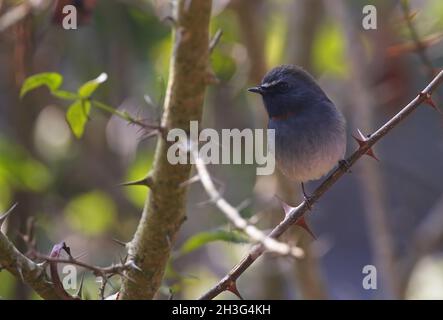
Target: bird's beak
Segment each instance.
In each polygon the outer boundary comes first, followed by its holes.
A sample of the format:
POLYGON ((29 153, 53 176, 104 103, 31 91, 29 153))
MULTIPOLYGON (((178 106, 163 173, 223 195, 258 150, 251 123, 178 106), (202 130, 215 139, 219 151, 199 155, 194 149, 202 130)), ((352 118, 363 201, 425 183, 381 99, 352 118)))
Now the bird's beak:
POLYGON ((253 87, 246 89, 250 92, 261 94, 265 93, 264 92, 263 88, 261 87, 263 86, 255 86, 257 87, 253 87))

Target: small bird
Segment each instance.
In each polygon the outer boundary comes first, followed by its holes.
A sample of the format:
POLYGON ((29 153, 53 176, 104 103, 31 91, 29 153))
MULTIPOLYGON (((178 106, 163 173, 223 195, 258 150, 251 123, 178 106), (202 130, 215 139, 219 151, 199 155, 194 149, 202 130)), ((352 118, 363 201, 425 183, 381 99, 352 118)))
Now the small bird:
POLYGON ((310 74, 299 67, 291 65, 283 65, 275 68, 266 74, 260 85, 248 89, 248 91, 260 94, 269 117, 268 129, 275 129, 275 157, 277 166, 289 179, 301 182, 303 193, 309 206, 309 198, 305 191, 304 182, 318 179, 325 175, 334 167, 341 162, 344 156, 346 147, 346 123, 343 116, 310 74))

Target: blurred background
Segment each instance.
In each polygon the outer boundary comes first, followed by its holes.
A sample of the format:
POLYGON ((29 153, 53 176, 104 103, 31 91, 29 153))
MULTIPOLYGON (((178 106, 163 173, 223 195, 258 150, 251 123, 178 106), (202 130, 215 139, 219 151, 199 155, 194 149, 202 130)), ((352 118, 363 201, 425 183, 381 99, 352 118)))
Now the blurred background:
MULTIPOLYGON (((82 140, 74 138, 65 119, 66 103, 51 97, 46 89, 38 89, 19 100, 20 87, 27 77, 38 72, 60 72, 64 78, 63 89, 75 90, 84 82, 105 72, 110 76, 93 97, 117 108, 154 121, 160 117, 171 52, 171 1, 104 0, 64 1, 82 5, 79 30, 64 30, 54 9, 55 1, 35 0, 0 0, 0 213, 17 202, 18 206, 3 229, 23 253, 28 248, 20 235, 27 234, 30 225, 35 225, 36 249, 47 254, 55 243, 66 241, 74 255, 86 254, 82 259, 90 264, 105 265, 118 261, 124 249, 111 240, 131 241, 148 191, 143 186, 123 188, 117 184, 145 177, 150 169, 155 143, 121 120, 93 109, 82 140)), ((348 155, 358 147, 351 135, 357 135, 357 128, 368 135, 395 114, 423 88, 443 62, 443 2, 438 0, 393 1, 251 0, 214 0, 211 34, 222 29, 223 36, 211 56, 211 63, 220 83, 208 89, 204 109, 204 128, 262 128, 266 126, 264 109, 259 98, 246 92, 248 86, 258 83, 270 67, 285 63, 300 65, 314 75, 348 120, 348 155), (363 6, 375 4, 377 29, 363 28, 363 6)), ((314 242, 306 232, 296 227, 285 236, 285 240, 303 245, 309 256, 301 262, 265 254, 238 281, 238 289, 246 299, 443 299, 443 116, 424 105, 375 146, 375 152, 380 161, 365 157, 322 198, 307 218, 318 239, 314 242), (377 290, 366 290, 362 284, 366 264, 377 267, 377 290)), ((202 187, 197 183, 190 187, 186 221, 182 227, 158 298, 165 299, 173 292, 174 298, 195 299, 219 280, 250 249, 250 244, 229 236, 233 231, 220 211, 211 205, 202 187)), ((257 178, 254 165, 217 165, 208 168, 220 183, 226 199, 234 205, 250 202, 241 212, 263 230, 269 230, 282 219, 283 213, 272 195, 277 194, 294 206, 300 199, 300 189, 279 175, 257 178)), ((35 293, 5 270, 0 275, 0 298, 39 299, 35 293)), ((86 296, 98 298, 98 285, 93 274, 85 273, 86 296)), ((443 107, 443 89, 439 88, 434 99, 438 106, 443 107)), ((114 280, 107 293, 118 291, 118 278, 114 280)), ((320 182, 312 182, 307 187, 311 192, 320 182)), ((227 299, 236 298, 230 292, 219 296, 227 299)))

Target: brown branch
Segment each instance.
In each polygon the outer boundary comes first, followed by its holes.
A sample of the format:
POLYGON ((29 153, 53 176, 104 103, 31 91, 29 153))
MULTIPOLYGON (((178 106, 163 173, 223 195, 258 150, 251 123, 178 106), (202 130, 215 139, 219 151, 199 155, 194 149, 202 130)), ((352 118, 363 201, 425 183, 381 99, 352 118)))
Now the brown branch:
POLYGON ((268 251, 282 255, 290 255, 297 258, 303 257, 303 250, 297 247, 292 247, 285 243, 281 242, 269 237, 259 229, 252 225, 242 218, 238 210, 226 201, 217 190, 203 161, 199 156, 196 149, 192 153, 200 180, 205 190, 211 199, 219 209, 223 212, 230 222, 234 224, 234 226, 247 234, 253 241, 261 243, 264 247, 268 251))
MULTIPOLYGON (((313 193, 310 202, 312 204, 318 201, 322 196, 326 192, 364 155, 370 151, 372 146, 380 140, 422 104, 430 102, 431 94, 443 79, 443 71, 440 71, 436 77, 429 83, 425 89, 421 92, 408 104, 404 108, 381 127, 367 138, 353 154, 346 159, 346 165, 342 165, 333 171, 329 176, 313 193)), ((198 299, 211 299, 215 297, 232 286, 236 281, 252 264, 256 259, 262 255, 265 250, 263 245, 257 243, 243 260, 233 267, 230 272, 213 287, 198 299)), ((304 200, 300 205, 296 207, 287 215, 283 221, 270 232, 269 237, 278 238, 309 210, 309 204, 304 200)))
MULTIPOLYGON (((171 165, 167 158, 167 150, 172 143, 158 138, 152 174, 153 188, 149 195, 134 237, 128 245, 129 259, 133 260, 141 268, 142 272, 131 270, 124 273, 127 277, 123 278, 120 299, 152 299, 161 285, 166 266, 171 253, 171 244, 174 240, 185 217, 187 187, 180 187, 181 183, 189 179, 192 164, 180 165, 171 165), (129 277, 135 281, 128 281, 129 277)), ((179 0, 176 5, 176 11, 174 30, 174 43, 163 117, 161 127, 166 128, 180 128, 188 132, 190 120, 200 121, 202 114, 205 90, 214 78, 209 66, 209 24, 212 2, 207 0, 179 0)))

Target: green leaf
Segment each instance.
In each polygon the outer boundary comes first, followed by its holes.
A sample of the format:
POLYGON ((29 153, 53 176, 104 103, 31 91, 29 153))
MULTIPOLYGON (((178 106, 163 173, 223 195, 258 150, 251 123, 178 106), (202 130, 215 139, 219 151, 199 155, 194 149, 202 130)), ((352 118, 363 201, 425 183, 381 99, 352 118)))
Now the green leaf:
POLYGON ((27 78, 23 84, 20 93, 21 99, 25 95, 30 91, 35 89, 41 86, 47 86, 51 93, 57 90, 63 82, 63 78, 61 74, 48 72, 46 73, 42 73, 36 74, 27 78))
POLYGON ((61 90, 57 90, 52 92, 52 95, 58 98, 66 100, 75 100, 79 98, 79 96, 75 93, 67 91, 61 90))
POLYGON ((96 90, 99 86, 100 84, 104 83, 107 79, 108 77, 106 73, 102 73, 96 78, 87 82, 80 87, 78 91, 79 95, 83 98, 89 98, 96 90))
POLYGON ((91 107, 90 101, 86 100, 77 100, 70 106, 67 112, 66 117, 72 131, 77 138, 81 138, 84 132, 84 129, 87 122, 91 107))
POLYGON ((1 192, 0 199, 0 207, 10 205, 12 190, 24 190, 34 192, 44 192, 50 184, 52 179, 51 173, 45 165, 34 159, 32 157, 27 151, 16 144, 12 143, 0 136, 0 188, 1 192))
POLYGON ((240 233, 236 231, 214 230, 216 231, 207 231, 201 232, 192 236, 188 239, 184 243, 181 248, 181 253, 186 254, 199 248, 211 242, 218 241, 222 241, 234 243, 247 243, 248 241, 247 237, 240 233))

